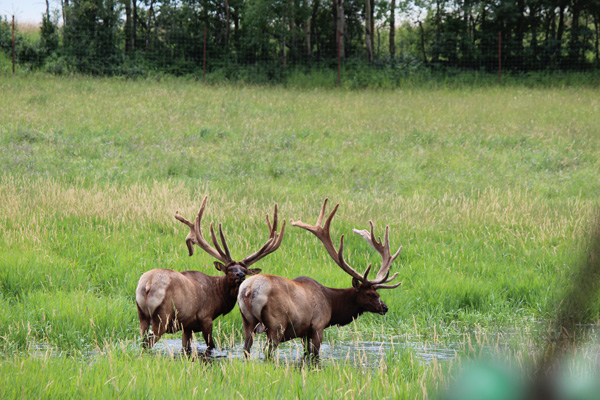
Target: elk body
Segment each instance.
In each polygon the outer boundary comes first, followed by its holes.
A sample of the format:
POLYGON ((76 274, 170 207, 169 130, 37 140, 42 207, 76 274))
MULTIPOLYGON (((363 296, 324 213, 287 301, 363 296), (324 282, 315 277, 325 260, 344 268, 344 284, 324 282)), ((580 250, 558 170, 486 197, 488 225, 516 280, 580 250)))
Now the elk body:
POLYGON ((389 227, 386 227, 384 242, 375 240, 372 221, 370 232, 365 230, 352 230, 367 240, 370 245, 382 256, 382 263, 375 280, 369 280, 368 275, 372 265, 369 265, 364 274, 360 274, 343 259, 343 234, 341 238, 339 249, 336 251, 329 233, 330 223, 338 207, 337 204, 321 227, 327 203, 327 198, 324 203, 316 225, 312 226, 299 221, 290 223, 311 232, 317 236, 338 266, 352 277, 352 287, 345 289, 328 288, 308 277, 301 277, 291 280, 283 277, 270 275, 256 275, 244 281, 240 287, 238 298, 238 303, 242 314, 245 338, 244 351, 247 356, 252 346, 254 334, 266 331, 268 346, 266 354, 268 358, 279 343, 296 338, 303 338, 306 355, 318 357, 324 329, 330 326, 348 324, 365 312, 385 314, 388 308, 377 293, 377 289, 392 289, 398 287, 402 282, 392 285, 385 285, 396 277, 397 273, 389 277, 391 264, 401 251, 401 246, 394 255, 390 255, 389 240, 389 227))
POLYGON ((207 201, 205 197, 194 223, 182 217, 176 211, 175 218, 191 228, 186 240, 190 257, 194 252, 194 244, 218 260, 214 264, 217 270, 225 274, 217 277, 210 276, 198 271, 177 272, 169 269, 154 269, 143 274, 140 279, 136 291, 136 300, 141 332, 145 347, 152 347, 164 333, 183 331, 182 342, 183 349, 190 353, 193 332, 202 332, 209 353, 215 346, 212 334, 213 321, 219 316, 229 313, 235 305, 239 287, 247 275, 257 274, 262 270, 248 268, 253 264, 274 251, 281 245, 285 227, 285 220, 282 226, 281 232, 277 234, 277 204, 275 208, 272 227, 267 215, 267 224, 269 228, 269 238, 260 250, 238 262, 232 258, 220 225, 219 230, 222 248, 219 244, 211 222, 210 233, 214 247, 210 246, 202 235, 201 224, 202 217, 207 201), (147 331, 152 325, 152 335, 147 331))

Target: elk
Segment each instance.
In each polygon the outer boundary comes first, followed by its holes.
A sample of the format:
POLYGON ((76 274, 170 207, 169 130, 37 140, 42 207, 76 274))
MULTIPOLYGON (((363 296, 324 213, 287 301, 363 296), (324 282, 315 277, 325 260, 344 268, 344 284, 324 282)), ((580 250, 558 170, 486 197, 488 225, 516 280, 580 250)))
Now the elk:
POLYGON ((216 259, 214 265, 217 270, 225 274, 221 276, 210 276, 198 271, 189 271, 179 272, 167 269, 154 269, 142 274, 136 290, 136 300, 142 338, 144 347, 151 349, 164 333, 172 333, 182 330, 182 347, 187 353, 191 352, 192 333, 201 331, 207 346, 207 355, 215 346, 212 334, 213 322, 218 316, 228 314, 235 305, 239 287, 247 275, 258 274, 262 270, 248 268, 253 264, 279 248, 284 234, 285 220, 282 225, 281 231, 277 234, 277 205, 275 205, 272 226, 267 215, 267 223, 269 230, 269 237, 266 243, 256 252, 238 262, 232 258, 220 224, 219 231, 222 247, 220 246, 211 223, 210 232, 214 248, 204 239, 201 228, 201 222, 208 196, 206 196, 193 223, 184 218, 176 211, 175 218, 189 227, 190 231, 185 240, 191 257, 194 253, 194 244, 216 259), (147 333, 151 324, 152 334, 147 333))
POLYGON ((398 287, 402 282, 392 285, 385 285, 396 278, 397 273, 390 277, 390 266, 400 253, 402 246, 394 255, 390 255, 389 234, 389 226, 386 227, 384 241, 375 240, 373 224, 370 220, 370 232, 366 230, 352 230, 364 238, 382 257, 381 267, 374 280, 368 280, 371 264, 362 275, 347 263, 343 256, 344 236, 341 236, 339 250, 335 249, 330 234, 330 224, 340 204, 335 206, 322 226, 328 199, 325 199, 316 225, 309 225, 300 221, 290 221, 292 225, 302 228, 316 235, 337 265, 352 278, 352 287, 345 289, 329 288, 308 277, 299 277, 292 280, 283 277, 271 275, 258 275, 251 277, 241 284, 238 296, 238 303, 242 315, 245 338, 244 351, 248 357, 254 338, 254 334, 266 332, 268 345, 265 357, 270 357, 279 343, 296 338, 303 338, 305 354, 318 359, 324 329, 334 325, 342 326, 350 323, 364 312, 384 314, 389 310, 378 294, 377 289, 392 289, 398 287))

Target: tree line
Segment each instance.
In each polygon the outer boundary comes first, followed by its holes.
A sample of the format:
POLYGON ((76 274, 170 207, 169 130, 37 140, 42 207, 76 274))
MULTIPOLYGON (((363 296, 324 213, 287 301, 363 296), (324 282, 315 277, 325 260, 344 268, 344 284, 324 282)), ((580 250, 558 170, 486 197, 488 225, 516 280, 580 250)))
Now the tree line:
MULTIPOLYGON (((225 71, 256 68, 276 76, 291 66, 331 68, 340 60, 347 65, 354 63, 369 65, 415 65, 424 67, 495 70, 501 62, 503 68, 519 71, 558 69, 582 70, 599 66, 600 0, 224 0, 62 0, 60 9, 51 11, 49 5, 43 16, 38 42, 17 34, 17 56, 19 62, 57 72, 69 70, 97 74, 134 74, 154 70, 177 74, 196 73, 200 70, 225 71)), ((9 21, 6 17, 0 21, 0 49, 8 54, 12 46, 9 21)))

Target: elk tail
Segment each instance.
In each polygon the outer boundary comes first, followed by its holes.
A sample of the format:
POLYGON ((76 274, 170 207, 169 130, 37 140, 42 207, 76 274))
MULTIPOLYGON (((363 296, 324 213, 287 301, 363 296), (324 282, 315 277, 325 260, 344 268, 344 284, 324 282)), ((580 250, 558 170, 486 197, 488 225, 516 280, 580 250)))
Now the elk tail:
POLYGON ((239 291, 238 296, 238 304, 240 308, 241 313, 244 315, 249 316, 251 308, 250 291, 246 291, 246 286, 242 284, 239 291))
MULTIPOLYGON (((246 290, 246 286, 240 291, 238 300, 239 302, 240 308, 243 314, 253 314, 253 312, 251 290, 246 290)), ((266 327, 262 322, 258 321, 253 330, 254 334, 261 334, 266 332, 266 327)), ((252 315, 253 319, 257 318, 256 315, 252 315)))
POLYGON ((152 311, 154 310, 151 310, 149 305, 148 298, 150 292, 152 288, 150 281, 148 281, 145 286, 144 289, 144 303, 146 306, 146 310, 144 310, 148 313, 147 315, 151 317, 152 315, 152 311))

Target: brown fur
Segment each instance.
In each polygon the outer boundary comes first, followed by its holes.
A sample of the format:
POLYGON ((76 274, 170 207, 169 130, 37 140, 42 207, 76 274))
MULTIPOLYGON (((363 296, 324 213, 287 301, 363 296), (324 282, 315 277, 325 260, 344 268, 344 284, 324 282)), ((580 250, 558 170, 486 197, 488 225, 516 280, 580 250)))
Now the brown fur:
POLYGON ((393 289, 401 284, 385 285, 399 274, 388 277, 391 264, 400 252, 401 248, 392 256, 389 247, 389 227, 386 227, 384 241, 375 239, 373 222, 370 222, 370 230, 352 230, 367 241, 382 256, 382 263, 375 280, 369 280, 368 276, 371 269, 370 264, 364 273, 360 274, 343 259, 343 234, 340 240, 339 250, 334 247, 330 234, 330 225, 339 205, 335 206, 329 216, 324 220, 328 199, 324 200, 316 225, 310 225, 300 221, 291 221, 292 225, 307 230, 317 236, 330 256, 341 269, 352 277, 352 288, 344 289, 327 288, 309 277, 301 277, 291 280, 279 276, 267 275, 252 277, 241 285, 238 300, 243 319, 245 338, 244 350, 248 355, 253 342, 253 335, 263 329, 266 330, 269 345, 267 352, 268 357, 280 342, 302 337, 304 341, 305 353, 318 358, 324 329, 332 325, 347 325, 364 312, 385 314, 389 308, 381 301, 376 289, 393 289))
POLYGON ((219 261, 214 263, 217 270, 226 275, 218 277, 209 276, 197 271, 178 272, 166 269, 156 269, 146 272, 140 279, 135 293, 141 333, 146 347, 152 347, 165 332, 175 332, 183 329, 182 346, 187 352, 191 351, 192 332, 202 332, 209 352, 215 347, 212 332, 213 320, 219 316, 229 313, 235 305, 239 287, 247 275, 259 274, 260 269, 248 269, 251 265, 279 248, 284 235, 285 221, 282 225, 281 232, 277 234, 277 205, 275 205, 272 226, 268 217, 269 239, 259 250, 238 262, 232 258, 220 224, 218 229, 222 244, 219 244, 211 222, 210 233, 214 248, 204 239, 200 223, 209 197, 205 196, 194 223, 190 222, 176 212, 174 217, 191 229, 185 240, 190 256, 194 254, 194 244, 219 261), (153 335, 147 334, 151 324, 153 335))
POLYGON ((244 350, 248 355, 253 343, 253 335, 264 329, 267 334, 268 345, 267 356, 282 342, 297 338, 304 338, 305 353, 318 357, 324 329, 333 325, 347 325, 364 312, 371 312, 385 314, 388 308, 381 300, 376 290, 369 286, 355 281, 355 287, 344 289, 336 289, 323 286, 312 278, 300 277, 293 280, 273 275, 258 275, 245 280, 240 287, 238 301, 243 319, 245 338, 244 350))
POLYGON ((255 269, 250 270, 237 264, 227 267, 226 275, 216 277, 207 275, 198 271, 191 271, 179 272, 167 269, 154 269, 143 274, 139 281, 136 291, 136 300, 141 332, 145 346, 152 347, 161 337, 165 333, 172 333, 183 330, 182 345, 187 352, 191 351, 192 332, 202 332, 209 351, 215 347, 212 335, 212 327, 214 319, 231 311, 234 307, 239 287, 246 275, 261 272, 255 269), (148 335, 148 329, 152 325, 152 335, 148 335))

